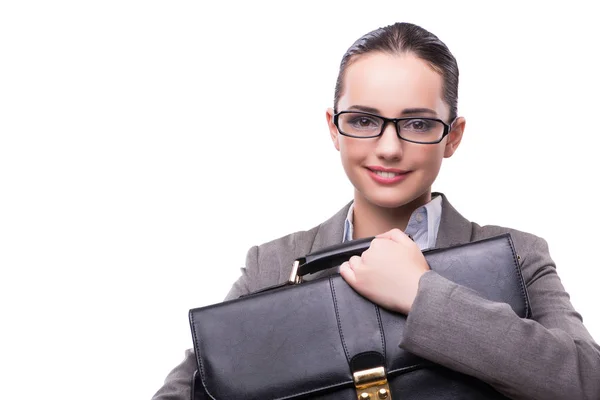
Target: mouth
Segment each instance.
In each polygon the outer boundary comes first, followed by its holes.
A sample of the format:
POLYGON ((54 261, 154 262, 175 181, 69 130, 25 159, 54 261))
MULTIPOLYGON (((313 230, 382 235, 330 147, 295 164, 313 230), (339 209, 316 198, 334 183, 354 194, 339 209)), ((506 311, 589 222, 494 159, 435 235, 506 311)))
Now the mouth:
POLYGON ((388 171, 370 170, 375 174, 384 178, 393 178, 398 176, 402 174, 403 173, 387 172, 388 171))
POLYGON ((411 172, 405 170, 385 168, 381 167, 370 166, 371 167, 366 167, 373 179, 379 183, 388 184, 396 183, 401 181, 411 172))
POLYGON ((392 168, 386 168, 378 166, 367 166, 366 168, 375 173, 382 174, 391 174, 398 175, 405 174, 409 172, 404 170, 392 168))

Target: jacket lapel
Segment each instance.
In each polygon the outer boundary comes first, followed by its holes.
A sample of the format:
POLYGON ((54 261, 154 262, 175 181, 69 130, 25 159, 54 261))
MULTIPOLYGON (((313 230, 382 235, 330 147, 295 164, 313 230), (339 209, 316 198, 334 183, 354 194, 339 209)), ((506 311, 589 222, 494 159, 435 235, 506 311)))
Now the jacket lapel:
POLYGON ((445 196, 441 193, 433 193, 442 196, 442 211, 439 229, 436 242, 436 248, 448 247, 453 245, 467 243, 472 241, 472 234, 473 224, 466 219, 450 204, 445 196))
POLYGON ((350 206, 353 202, 350 202, 328 220, 319 225, 315 238, 310 250, 312 252, 322 249, 326 247, 336 245, 342 243, 343 237, 345 219, 346 219, 350 206))
MULTIPOLYGON (((314 241, 310 249, 310 253, 324 248, 342 243, 343 237, 345 219, 346 219, 350 206, 353 202, 350 202, 345 206, 332 217, 320 225, 317 230, 314 241)), ((307 275, 304 279, 308 281, 320 278, 321 277, 337 273, 337 268, 330 268, 330 269, 307 275)))

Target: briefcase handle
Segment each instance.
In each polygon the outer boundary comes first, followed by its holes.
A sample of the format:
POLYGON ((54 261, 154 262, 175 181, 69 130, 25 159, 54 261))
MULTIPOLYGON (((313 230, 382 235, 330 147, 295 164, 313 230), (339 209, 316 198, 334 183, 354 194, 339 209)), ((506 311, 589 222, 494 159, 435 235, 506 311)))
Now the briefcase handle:
POLYGON ((360 255, 369 248, 370 244, 374 237, 365 238, 346 242, 341 244, 328 247, 311 253, 296 260, 289 281, 291 283, 300 283, 302 276, 338 266, 350 258, 355 255, 360 255))

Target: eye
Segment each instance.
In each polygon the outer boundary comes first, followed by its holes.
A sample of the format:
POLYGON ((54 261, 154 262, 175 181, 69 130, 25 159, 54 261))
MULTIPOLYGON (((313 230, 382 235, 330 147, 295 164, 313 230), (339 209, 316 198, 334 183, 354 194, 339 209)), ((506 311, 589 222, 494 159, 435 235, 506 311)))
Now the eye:
POLYGON ((374 137, 378 135, 384 122, 379 116, 361 113, 349 112, 351 113, 343 113, 339 115, 338 126, 341 132, 348 135, 358 137, 374 137))
POLYGON ((357 116, 350 119, 349 124, 357 128, 371 128, 378 127, 380 126, 380 122, 375 118, 367 116, 357 116))
POLYGON ((411 119, 403 121, 402 129, 411 131, 416 132, 427 132, 432 129, 432 127, 435 123, 435 121, 431 121, 424 119, 411 119))

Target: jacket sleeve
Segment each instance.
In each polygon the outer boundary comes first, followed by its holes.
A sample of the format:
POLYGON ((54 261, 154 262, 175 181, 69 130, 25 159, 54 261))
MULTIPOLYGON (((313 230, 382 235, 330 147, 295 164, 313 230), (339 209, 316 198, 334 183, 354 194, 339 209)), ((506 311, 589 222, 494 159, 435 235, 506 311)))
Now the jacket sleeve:
POLYGON ((248 252, 246 258, 246 267, 241 269, 241 275, 233 285, 226 297, 225 300, 232 300, 251 292, 251 288, 257 279, 258 267, 258 246, 253 246, 248 252))
POLYGON ((458 285, 431 271, 421 277, 417 296, 408 317, 402 341, 399 346, 410 352, 452 369, 475 377, 490 384, 500 392, 513 399, 552 399, 557 400, 600 399, 600 349, 582 323, 582 318, 574 309, 556 271, 554 263, 550 257, 547 245, 543 239, 529 235, 521 238, 522 270, 526 282, 533 315, 533 320, 520 319, 507 304, 488 301, 466 287, 458 285))
MULTIPOLYGON (((191 400, 194 375, 197 368, 195 356, 193 349, 187 349, 185 353, 183 361, 168 374, 163 385, 152 398, 152 400, 191 400)), ((225 300, 233 299, 245 294, 249 293, 249 289, 253 284, 252 280, 255 279, 256 272, 258 269, 258 247, 254 246, 248 251, 246 259, 246 267, 241 269, 241 275, 233 285, 225 300)))

